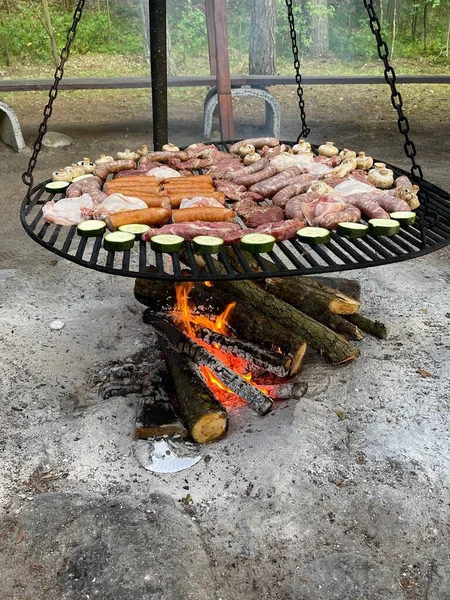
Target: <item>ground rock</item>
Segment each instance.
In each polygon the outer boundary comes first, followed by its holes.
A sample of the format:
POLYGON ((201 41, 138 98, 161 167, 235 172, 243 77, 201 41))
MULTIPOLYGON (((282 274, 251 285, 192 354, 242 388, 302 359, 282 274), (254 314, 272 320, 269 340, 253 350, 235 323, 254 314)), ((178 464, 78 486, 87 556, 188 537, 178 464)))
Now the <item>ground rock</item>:
POLYGON ((27 502, 19 513, 11 517, 3 517, 0 523, 0 598, 27 598, 51 600, 74 600, 98 598, 102 600, 181 600, 211 600, 215 597, 214 574, 197 529, 190 516, 181 511, 170 497, 163 494, 149 494, 148 503, 141 509, 124 502, 92 495, 57 493, 44 493, 27 502), (17 567, 20 563, 21 567, 19 579, 17 567))
POLYGON ((52 131, 48 131, 43 137, 42 144, 47 147, 54 148, 69 146, 73 144, 73 139, 67 135, 57 132, 52 131))

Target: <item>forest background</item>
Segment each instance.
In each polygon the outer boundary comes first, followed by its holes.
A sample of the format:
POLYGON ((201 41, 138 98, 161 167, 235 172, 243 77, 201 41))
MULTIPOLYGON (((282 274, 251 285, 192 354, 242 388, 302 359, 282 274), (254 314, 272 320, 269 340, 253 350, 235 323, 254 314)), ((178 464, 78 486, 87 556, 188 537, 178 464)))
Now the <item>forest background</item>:
MULTIPOLYGON (((304 74, 379 73, 380 65, 377 61, 376 45, 368 24, 367 14, 362 0, 293 0, 294 12, 304 74)), ((87 76, 145 74, 149 72, 145 12, 149 0, 87 0, 83 18, 79 26, 72 53, 73 71, 70 75, 87 76)), ((1 0, 0 17, 0 74, 17 78, 37 76, 57 64, 76 3, 72 0, 1 0)), ((450 0, 373 0, 391 51, 396 61, 402 63, 402 73, 435 73, 448 71, 450 35, 450 0)), ((228 0, 230 65, 233 73, 292 74, 292 54, 285 0, 228 0), (261 33, 264 23, 271 34, 261 33)), ((204 0, 167 0, 169 37, 168 42, 170 75, 208 74, 209 70, 204 0)))

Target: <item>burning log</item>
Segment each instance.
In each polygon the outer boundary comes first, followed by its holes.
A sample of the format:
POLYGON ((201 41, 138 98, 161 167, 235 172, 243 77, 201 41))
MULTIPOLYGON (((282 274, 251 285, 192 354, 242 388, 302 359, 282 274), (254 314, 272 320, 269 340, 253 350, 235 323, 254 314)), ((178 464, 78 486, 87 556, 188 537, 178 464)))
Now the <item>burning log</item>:
MULTIPOLYGON (((307 346, 304 339, 277 323, 276 319, 272 319, 266 315, 254 309, 242 301, 237 301, 232 295, 213 287, 209 287, 202 284, 195 284, 189 292, 189 298, 195 306, 201 308, 203 314, 216 315, 222 314, 230 304, 235 303, 234 309, 228 314, 228 327, 236 333, 240 340, 253 343, 269 350, 280 347, 282 354, 292 356, 288 375, 293 376, 299 372, 307 346)), ((134 293, 137 300, 146 306, 155 313, 166 315, 174 310, 177 303, 175 288, 172 283, 158 280, 153 281, 141 279, 136 279, 134 293)), ((151 312, 144 311, 144 322, 150 323, 154 316, 151 312)))
POLYGON ((268 351, 253 343, 208 330, 203 330, 198 337, 210 345, 217 345, 226 352, 242 358, 250 364, 254 379, 263 376, 269 372, 280 377, 286 377, 289 372, 289 368, 291 364, 291 360, 281 353, 268 351))
POLYGON ((145 377, 143 384, 142 394, 139 401, 135 426, 134 438, 145 439, 167 435, 179 435, 183 437, 187 437, 188 433, 185 428, 174 413, 171 402, 164 385, 164 380, 167 376, 166 371, 160 370, 158 373, 154 372, 145 377))
POLYGON ((249 403, 254 410, 260 414, 263 415, 270 411, 272 404, 272 400, 257 388, 250 384, 242 377, 230 369, 207 350, 188 337, 167 320, 155 316, 150 322, 155 329, 173 346, 193 360, 196 364, 209 367, 213 370, 218 379, 224 383, 232 392, 249 403))
POLYGON ((225 435, 228 423, 228 415, 201 378, 196 367, 191 361, 187 360, 184 354, 168 348, 164 351, 169 374, 175 390, 174 407, 180 417, 185 424, 193 440, 199 443, 206 443, 219 439, 225 435))

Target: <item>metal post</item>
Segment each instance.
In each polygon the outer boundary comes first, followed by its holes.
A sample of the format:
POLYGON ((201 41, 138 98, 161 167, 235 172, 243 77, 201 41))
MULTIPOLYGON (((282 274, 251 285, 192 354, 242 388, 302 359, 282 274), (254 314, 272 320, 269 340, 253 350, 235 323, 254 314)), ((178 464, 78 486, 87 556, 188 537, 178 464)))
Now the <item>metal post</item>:
POLYGON ((162 146, 168 142, 167 74, 166 18, 166 0, 149 0, 150 47, 152 91, 153 131, 153 142, 155 150, 161 150, 162 146))

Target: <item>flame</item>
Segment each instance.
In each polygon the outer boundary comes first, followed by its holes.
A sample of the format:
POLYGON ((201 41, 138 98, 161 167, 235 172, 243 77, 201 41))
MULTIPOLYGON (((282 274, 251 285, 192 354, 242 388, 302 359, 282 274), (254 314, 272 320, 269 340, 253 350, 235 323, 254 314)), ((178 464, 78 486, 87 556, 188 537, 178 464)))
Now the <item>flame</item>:
MULTIPOLYGON (((268 389, 252 382, 252 374, 249 370, 249 364, 245 359, 233 355, 223 350, 220 343, 209 344, 197 337, 197 333, 203 328, 228 336, 227 320, 237 303, 231 302, 224 311, 213 320, 203 315, 196 315, 189 306, 189 294, 194 284, 190 282, 184 282, 176 286, 176 296, 177 304, 171 316, 176 321, 178 326, 192 339, 207 350, 228 367, 268 396, 268 389)), ((245 401, 235 394, 221 382, 210 368, 202 365, 200 369, 206 382, 218 400, 227 408, 232 408, 244 405, 245 401)), ((204 284, 211 286, 209 281, 204 284)))

